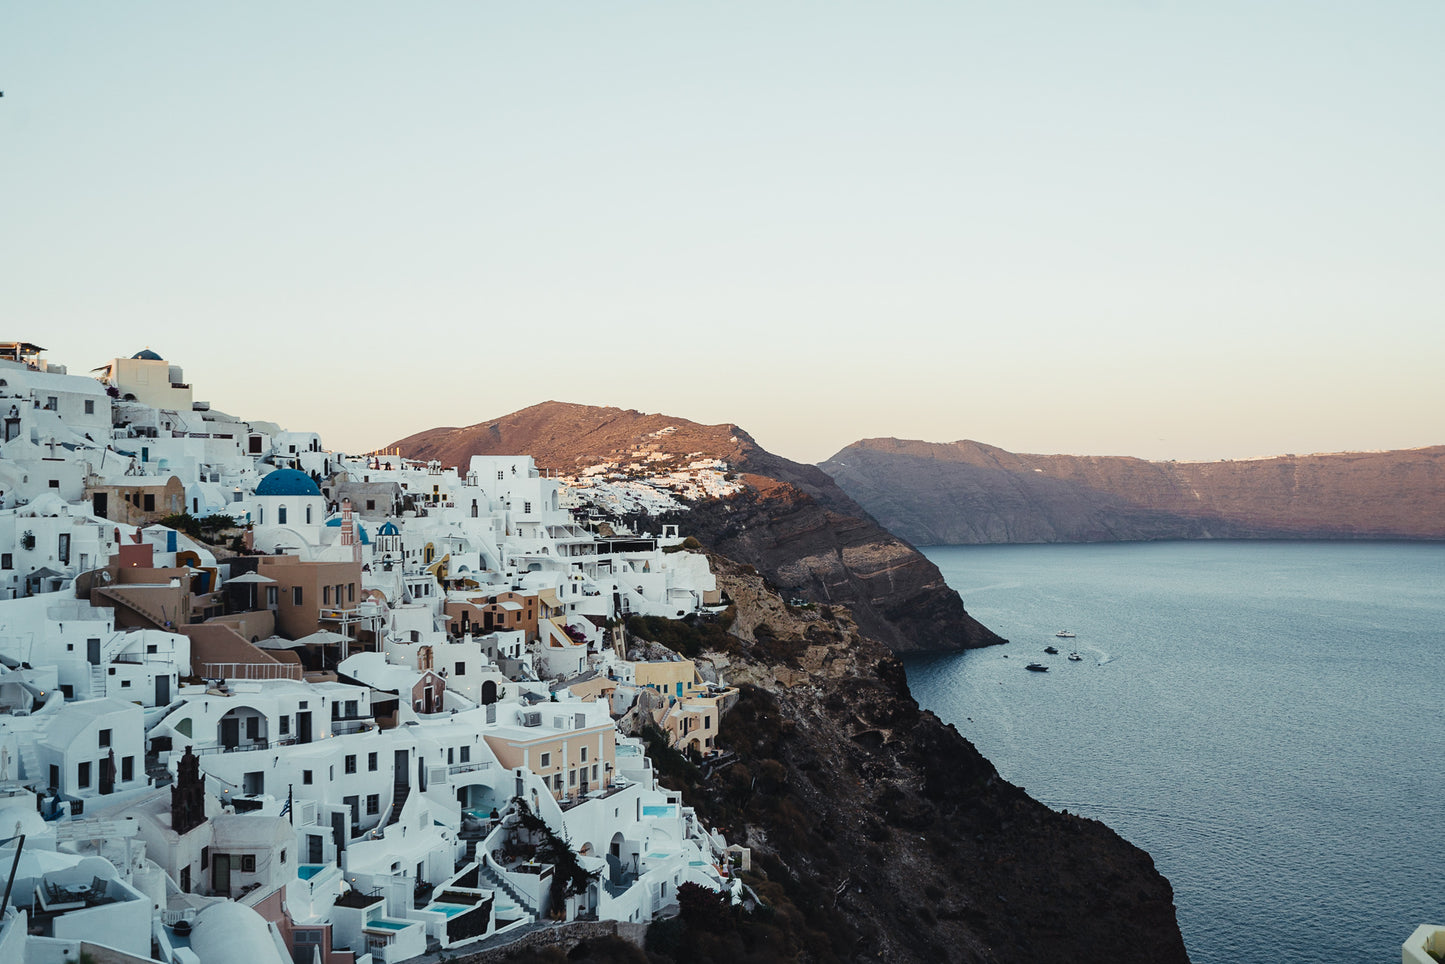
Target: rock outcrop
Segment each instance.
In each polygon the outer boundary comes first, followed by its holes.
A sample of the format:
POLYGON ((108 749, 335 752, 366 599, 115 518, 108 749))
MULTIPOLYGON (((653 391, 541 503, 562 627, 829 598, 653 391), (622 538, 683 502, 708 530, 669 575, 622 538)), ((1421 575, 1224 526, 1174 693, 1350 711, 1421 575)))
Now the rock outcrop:
POLYGON ((914 544, 1038 543, 1220 538, 1445 539, 1445 446, 1399 451, 1313 455, 1216 462, 1152 462, 1133 458, 1016 454, 976 442, 936 443, 872 438, 851 444, 820 466, 884 526, 914 544))
MULTIPOLYGON (((734 646, 701 657, 703 667, 742 687, 738 704, 723 717, 718 743, 737 757, 728 767, 690 770, 678 760, 658 763, 666 784, 680 790, 704 819, 752 849, 753 863, 767 878, 755 886, 774 903, 775 918, 786 933, 761 956, 749 956, 759 942, 744 929, 731 959, 1004 962, 1050 961, 1168 964, 1188 961, 1175 917, 1172 890, 1148 856, 1096 821, 1050 810, 1002 778, 964 737, 913 701, 898 657, 864 634, 845 607, 789 607, 750 569, 713 556, 713 566, 736 608, 734 646)), ((721 959, 708 940, 676 959, 721 959)))
POLYGON ((1001 641, 969 615, 957 593, 948 587, 936 567, 912 547, 880 526, 823 471, 769 454, 737 425, 704 425, 664 415, 547 401, 501 418, 463 428, 434 428, 392 444, 405 456, 464 466, 473 454, 531 454, 541 468, 573 473, 586 466, 621 460, 641 452, 680 456, 701 455, 726 461, 747 486, 738 496, 696 502, 682 521, 687 532, 723 554, 756 567, 775 584, 819 603, 847 603, 865 632, 903 653, 969 648, 1001 641))

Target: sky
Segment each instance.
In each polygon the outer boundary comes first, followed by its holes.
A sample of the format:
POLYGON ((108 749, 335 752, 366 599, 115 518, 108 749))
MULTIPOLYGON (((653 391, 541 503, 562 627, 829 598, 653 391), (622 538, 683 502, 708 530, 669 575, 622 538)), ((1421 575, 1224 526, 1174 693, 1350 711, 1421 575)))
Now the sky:
POLYGON ((1438 2, 836 2, 76 3, 0 3, 0 336, 31 341, 77 374, 148 347, 182 367, 197 396, 232 414, 320 432, 329 447, 361 452, 433 426, 475 424, 550 398, 741 425, 769 450, 800 461, 821 461, 857 438, 977 439, 1012 451, 1202 459, 1445 444, 1445 4, 1438 2))

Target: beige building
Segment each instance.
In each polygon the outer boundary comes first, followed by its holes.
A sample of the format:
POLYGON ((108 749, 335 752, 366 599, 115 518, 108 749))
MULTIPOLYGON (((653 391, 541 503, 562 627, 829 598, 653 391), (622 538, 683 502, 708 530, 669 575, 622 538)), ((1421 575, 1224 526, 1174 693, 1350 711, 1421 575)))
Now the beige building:
POLYGON ((141 477, 129 478, 123 483, 108 482, 97 476, 92 476, 85 481, 84 496, 91 504, 93 514, 117 523, 140 526, 148 526, 168 516, 186 512, 185 486, 175 475, 163 481, 157 477, 141 477))
POLYGON ((173 365, 154 352, 147 348, 128 358, 116 358, 108 365, 95 371, 102 382, 117 389, 121 400, 139 402, 153 408, 185 412, 192 412, 193 400, 192 386, 184 382, 181 366, 173 365))

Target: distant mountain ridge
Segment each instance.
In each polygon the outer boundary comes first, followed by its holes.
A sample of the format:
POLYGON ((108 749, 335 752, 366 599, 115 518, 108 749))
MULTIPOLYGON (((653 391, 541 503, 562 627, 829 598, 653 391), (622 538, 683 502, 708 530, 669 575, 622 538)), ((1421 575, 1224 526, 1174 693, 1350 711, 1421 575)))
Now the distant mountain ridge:
POLYGON ((540 467, 572 474, 582 467, 618 460, 640 451, 678 457, 697 455, 725 460, 748 486, 743 495, 698 503, 683 522, 687 531, 721 553, 756 567, 773 582, 821 604, 837 602, 851 606, 862 630, 900 653, 968 648, 1002 641, 966 613, 958 594, 947 586, 936 567, 912 547, 881 527, 821 469, 785 460, 762 449, 746 432, 734 424, 706 425, 660 414, 549 401, 474 426, 430 428, 391 444, 405 456, 465 467, 474 454, 530 454, 540 467))
POLYGON ((1445 446, 1378 452, 1338 453, 1213 462, 1154 462, 1128 457, 1018 454, 970 440, 945 443, 879 438, 856 441, 819 466, 888 530, 916 545, 1119 541, 1224 538, 1445 539, 1445 446))

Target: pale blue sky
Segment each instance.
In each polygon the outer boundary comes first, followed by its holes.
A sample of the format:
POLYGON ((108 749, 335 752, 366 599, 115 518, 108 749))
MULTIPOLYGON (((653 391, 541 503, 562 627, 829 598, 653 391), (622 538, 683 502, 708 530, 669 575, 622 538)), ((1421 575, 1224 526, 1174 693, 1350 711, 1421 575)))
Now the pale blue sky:
POLYGON ((34 340, 77 373, 148 345, 182 366, 201 397, 229 412, 322 431, 329 445, 361 450, 436 424, 470 424, 549 398, 661 411, 704 422, 737 421, 774 452, 814 462, 858 437, 972 438, 1020 451, 1210 458, 1445 443, 1445 3, 772 3, 270 3, 0 4, 0 337, 34 340))

